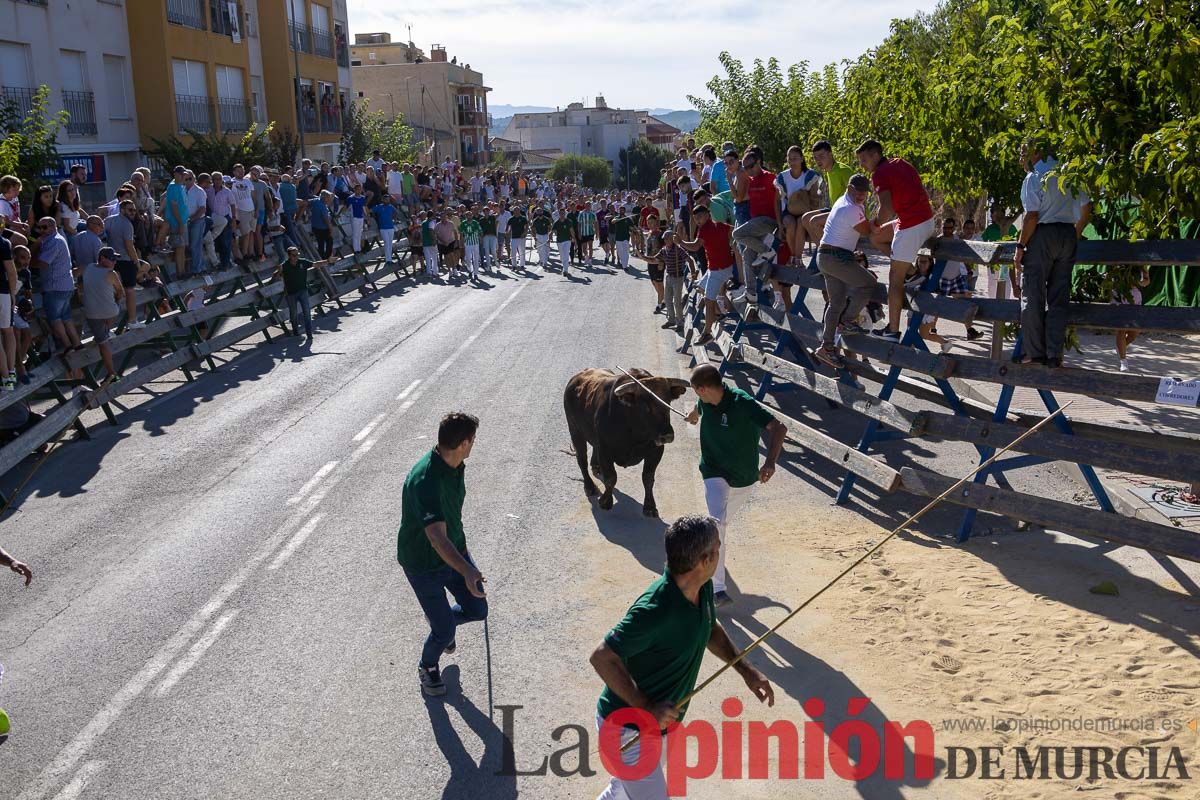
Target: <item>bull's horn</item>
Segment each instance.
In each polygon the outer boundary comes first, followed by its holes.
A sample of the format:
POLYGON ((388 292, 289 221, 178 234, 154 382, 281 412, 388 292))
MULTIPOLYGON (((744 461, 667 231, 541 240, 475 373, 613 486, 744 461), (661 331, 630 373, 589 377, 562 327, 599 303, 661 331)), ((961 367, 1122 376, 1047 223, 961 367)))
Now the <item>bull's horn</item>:
POLYGON ((614 394, 618 396, 628 392, 631 392, 639 388, 637 383, 633 381, 629 381, 616 387, 614 394))
POLYGON ((667 381, 669 386, 682 388, 686 390, 691 388, 690 382, 684 379, 676 378, 662 378, 667 381))

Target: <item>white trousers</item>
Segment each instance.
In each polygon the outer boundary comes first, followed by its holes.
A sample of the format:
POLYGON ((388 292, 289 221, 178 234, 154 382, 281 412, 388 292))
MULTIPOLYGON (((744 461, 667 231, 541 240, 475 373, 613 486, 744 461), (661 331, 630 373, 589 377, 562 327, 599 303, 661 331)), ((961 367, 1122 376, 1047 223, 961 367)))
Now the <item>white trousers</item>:
POLYGON ((484 265, 489 269, 494 265, 498 267, 499 263, 497 255, 498 245, 498 238, 495 236, 484 236, 482 240, 484 265))
POLYGON ((630 243, 628 240, 622 241, 615 241, 618 262, 623 269, 627 268, 629 264, 630 252, 630 243))
POLYGON ((438 275, 438 250, 434 244, 429 246, 423 246, 423 253, 427 275, 434 276, 438 275))
POLYGON ((477 277, 480 263, 480 249, 478 244, 464 244, 464 258, 467 267, 472 277, 477 277))
POLYGON ((383 245, 384 253, 384 263, 389 265, 392 259, 395 232, 395 228, 384 228, 379 230, 381 240, 383 245))
POLYGON ((535 234, 536 246, 539 256, 539 264, 544 270, 549 266, 549 234, 535 234))
POLYGON ((718 521, 721 545, 717 567, 713 577, 714 592, 726 591, 726 570, 725 565, 727 549, 727 534, 728 522, 746 500, 753 486, 741 487, 732 487, 724 478, 710 478, 704 480, 705 498, 708 514, 718 521))
POLYGON ((518 241, 517 237, 513 237, 510 247, 510 259, 514 269, 524 269, 525 265, 525 240, 523 236, 518 241))
POLYGON ((352 217, 351 220, 351 229, 352 247, 353 251, 357 253, 361 250, 365 219, 352 217))
MULTIPOLYGON (((662 747, 658 766, 645 777, 636 781, 623 781, 614 776, 603 792, 598 796, 597 800, 666 800, 668 796, 663 767, 663 763, 667 749, 667 736, 663 735, 660 740, 662 747)), ((639 761, 641 744, 640 740, 620 756, 625 764, 635 764, 639 761)), ((622 731, 621 740, 622 745, 634 736, 634 730, 622 731)), ((596 725, 598 730, 603 722, 603 718, 597 715, 596 725)))
POLYGON ((566 275, 569 269, 569 264, 572 248, 572 240, 567 240, 558 242, 558 248, 563 274, 566 275))

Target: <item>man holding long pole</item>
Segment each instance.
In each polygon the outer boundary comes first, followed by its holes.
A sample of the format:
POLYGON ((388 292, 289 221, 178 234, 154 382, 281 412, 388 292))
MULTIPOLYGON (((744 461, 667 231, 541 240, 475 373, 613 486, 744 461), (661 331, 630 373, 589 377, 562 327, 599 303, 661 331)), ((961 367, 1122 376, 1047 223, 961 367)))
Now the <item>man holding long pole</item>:
MULTIPOLYGON (((693 691, 706 648, 728 664, 739 654, 715 614, 712 579, 720 558, 720 536, 715 518, 703 516, 687 516, 678 519, 665 531, 666 568, 663 574, 641 595, 593 653, 589 661, 605 684, 597 705, 597 726, 617 710, 630 707, 645 710, 665 729, 681 721, 688 708, 684 699, 693 691)), ((597 800, 665 800, 668 795, 661 763, 641 780, 625 780, 615 776, 597 800)), ((774 705, 773 687, 759 671, 743 659, 732 666, 759 700, 774 705)), ((638 764, 641 744, 635 744, 620 755, 625 764, 638 764)), ((625 729, 620 737, 624 743, 634 736, 634 729, 625 729)))
POLYGON ((446 689, 438 666, 441 655, 455 652, 455 628, 462 623, 485 620, 488 613, 483 577, 468 552, 462 520, 462 509, 465 498, 464 461, 471 454, 479 419, 468 414, 455 412, 446 415, 439 425, 438 444, 415 464, 405 480, 402 499, 402 515, 397 544, 397 557, 430 625, 430 632, 424 644, 418 670, 421 688, 424 694, 431 696, 445 695, 446 689), (452 607, 446 597, 447 590, 457 602, 452 607))

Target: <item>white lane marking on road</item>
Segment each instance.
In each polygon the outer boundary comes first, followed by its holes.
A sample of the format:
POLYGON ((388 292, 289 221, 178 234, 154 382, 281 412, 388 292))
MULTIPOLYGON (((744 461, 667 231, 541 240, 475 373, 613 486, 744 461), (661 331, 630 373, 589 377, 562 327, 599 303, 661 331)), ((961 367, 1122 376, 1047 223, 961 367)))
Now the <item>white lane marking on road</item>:
POLYGON ((281 527, 243 567, 214 593, 206 604, 195 613, 92 718, 84 728, 71 740, 27 787, 17 800, 40 800, 75 766, 90 749, 97 739, 101 738, 129 704, 168 666, 212 616, 291 532, 291 525, 281 527))
POLYGON ((303 485, 294 495, 287 500, 287 505, 293 505, 297 503, 301 500, 324 478, 336 467, 339 462, 338 459, 327 463, 318 470, 310 480, 303 485))
POLYGON ((348 468, 354 464, 364 456, 375 444, 378 440, 378 437, 369 439, 361 444, 352 454, 348 461, 348 468))
POLYGON ((407 387, 398 394, 395 399, 398 400, 404 400, 414 389, 422 383, 422 379, 416 379, 407 387))
MULTIPOLYGON (((351 457, 342 466, 339 477, 325 485, 307 500, 302 508, 265 543, 263 547, 194 614, 92 718, 84 728, 70 741, 26 788, 17 800, 40 800, 71 771, 121 714, 174 659, 228 599, 292 532, 293 526, 306 517, 312 510, 348 472, 355 459, 351 457)), ((473 342, 482 332, 515 298, 528 284, 522 284, 483 322, 467 343, 473 342)), ((439 369, 439 374, 444 372, 467 347, 462 346, 439 369)), ((408 399, 414 403, 428 386, 427 382, 408 399)), ((400 414, 394 414, 383 427, 388 430, 399 418, 400 414)))
POLYGON ((323 514, 318 514, 311 519, 292 537, 271 562, 267 569, 273 571, 279 568, 304 542, 323 518, 323 514))
POLYGON ((384 412, 379 414, 374 418, 361 430, 352 438, 356 442, 364 440, 378 424, 384 420, 386 416, 386 412, 384 412))
POLYGON ((107 761, 99 760, 95 760, 84 763, 65 787, 55 796, 54 800, 76 800, 82 793, 95 775, 106 766, 107 761))
POLYGON ((203 636, 196 641, 188 651, 175 665, 153 691, 155 695, 162 696, 171 690, 217 640, 223 631, 238 614, 238 609, 222 615, 203 636))

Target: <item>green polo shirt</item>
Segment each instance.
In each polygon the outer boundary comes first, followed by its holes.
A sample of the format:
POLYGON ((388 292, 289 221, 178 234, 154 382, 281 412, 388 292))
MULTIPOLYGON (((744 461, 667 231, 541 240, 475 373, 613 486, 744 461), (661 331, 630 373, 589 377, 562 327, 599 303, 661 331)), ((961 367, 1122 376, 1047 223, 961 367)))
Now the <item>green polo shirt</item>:
POLYGON ((294 265, 287 259, 281 265, 285 294, 296 294, 307 290, 307 273, 314 263, 305 259, 298 259, 294 265))
POLYGON ((421 243, 423 247, 431 247, 435 245, 436 241, 434 231, 435 223, 430 220, 427 220, 421 224, 421 243))
POLYGON ((546 215, 538 215, 533 218, 532 226, 536 234, 541 235, 547 235, 551 229, 551 221, 546 215))
POLYGON ((721 402, 715 406, 699 401, 701 457, 700 470, 704 479, 723 477, 733 488, 753 485, 758 481, 759 461, 759 444, 761 431, 774 419, 755 399, 741 389, 726 385, 721 402))
POLYGON ((995 242, 1005 240, 1014 240, 1018 237, 1018 232, 1015 226, 1010 225, 1007 231, 1002 235, 1000 231, 999 226, 994 223, 990 223, 984 230, 981 236, 981 240, 987 242, 995 242))
MULTIPOLYGON (((694 689, 715 619, 712 582, 707 582, 701 590, 697 605, 692 604, 682 593, 668 573, 664 572, 631 606, 624 617, 605 637, 605 642, 621 659, 637 687, 655 702, 678 702, 694 689)), ((597 711, 603 718, 629 704, 606 686, 599 697, 597 711)))
POLYGON ((575 227, 574 222, 568 216, 558 219, 553 223, 553 227, 556 237, 556 242, 563 242, 572 240, 575 227))
POLYGON ((611 220, 609 223, 609 232, 614 241, 628 241, 630 238, 630 233, 634 220, 631 216, 622 216, 611 220))
POLYGON ((479 219, 479 223, 483 236, 497 236, 497 222, 496 217, 489 215, 485 215, 479 219))
POLYGON ((822 173, 828 187, 830 205, 834 204, 845 193, 849 180, 854 174, 853 170, 847 166, 835 161, 834 165, 827 173, 822 173))
POLYGON ((432 571, 446 565, 429 541, 425 530, 426 526, 438 522, 445 522, 448 540, 462 554, 467 550, 462 520, 462 509, 465 498, 465 464, 451 469, 435 450, 430 450, 412 467, 403 485, 401 520, 397 543, 397 560, 405 569, 416 572, 432 571))
POLYGON ((415 179, 414 175, 408 172, 403 172, 401 176, 402 184, 402 190, 405 195, 411 195, 414 190, 415 179))
POLYGON ((517 214, 512 217, 509 221, 509 228, 510 232, 515 239, 522 239, 526 236, 527 220, 524 216, 517 214))

